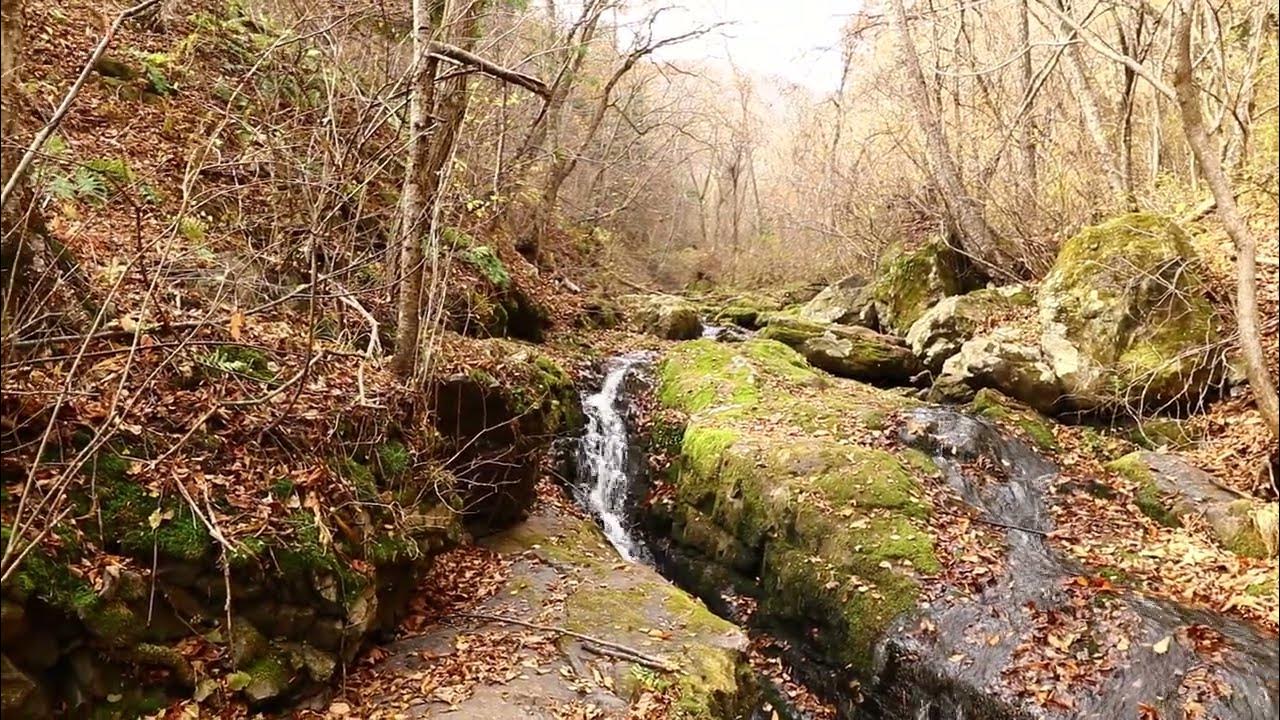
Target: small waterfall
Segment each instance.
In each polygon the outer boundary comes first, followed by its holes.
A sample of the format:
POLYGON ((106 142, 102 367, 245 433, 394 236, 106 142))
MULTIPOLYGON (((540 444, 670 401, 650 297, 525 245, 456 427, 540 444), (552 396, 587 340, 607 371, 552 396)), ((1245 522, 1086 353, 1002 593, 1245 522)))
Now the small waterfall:
POLYGON ((610 359, 600 390, 584 399, 583 406, 588 421, 580 447, 580 465, 585 481, 579 492, 585 505, 599 520, 607 537, 623 558, 629 561, 643 560, 644 547, 633 538, 628 528, 628 503, 632 489, 632 457, 624 411, 623 386, 627 376, 652 358, 649 353, 633 353, 610 359))

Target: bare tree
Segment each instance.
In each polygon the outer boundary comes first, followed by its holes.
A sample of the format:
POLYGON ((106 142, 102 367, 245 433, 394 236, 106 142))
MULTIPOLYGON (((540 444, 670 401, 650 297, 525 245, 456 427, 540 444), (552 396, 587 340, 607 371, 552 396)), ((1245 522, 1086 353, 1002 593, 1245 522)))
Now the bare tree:
POLYGON ((988 263, 1002 259, 1003 254, 996 238, 977 203, 964 188, 954 159, 948 147, 938 110, 930 103, 928 88, 915 45, 910 34, 903 0, 892 0, 892 21, 898 34, 902 59, 907 77, 906 91, 917 116, 917 122, 925 137, 929 164, 933 177, 939 188, 951 216, 964 236, 967 252, 988 263))
POLYGON ((1262 344, 1258 311, 1257 284, 1256 239, 1239 211, 1233 190, 1220 162, 1220 149, 1206 131, 1201 105, 1201 94, 1195 87, 1191 49, 1191 34, 1198 1, 1184 0, 1176 34, 1176 69, 1173 85, 1180 110, 1185 135, 1215 200, 1218 215, 1237 249, 1237 273, 1236 309, 1241 345, 1247 367, 1247 375, 1259 410, 1273 437, 1280 440, 1280 401, 1268 368, 1262 344))

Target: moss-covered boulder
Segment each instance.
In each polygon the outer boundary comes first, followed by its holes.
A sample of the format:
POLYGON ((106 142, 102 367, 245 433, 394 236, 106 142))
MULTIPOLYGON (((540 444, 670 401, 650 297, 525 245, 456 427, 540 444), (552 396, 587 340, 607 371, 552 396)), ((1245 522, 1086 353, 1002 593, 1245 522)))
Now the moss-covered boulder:
POLYGON ((793 347, 814 366, 838 376, 882 384, 906 384, 923 369, 909 349, 897 338, 881 334, 864 327, 811 321, 798 317, 771 317, 769 324, 761 331, 760 337, 779 341, 793 347))
POLYGON ((912 324, 906 335, 907 342, 920 361, 932 372, 939 373, 945 361, 960 350, 961 345, 986 327, 991 327, 1002 318, 1016 313, 1019 308, 1031 308, 1034 304, 1034 295, 1023 285, 1011 285, 1003 287, 982 289, 961 295, 945 297, 927 310, 912 324))
POLYGON ((1134 487, 1134 504, 1145 514, 1164 525, 1179 526, 1188 517, 1203 517, 1214 538, 1225 548, 1242 555, 1257 557, 1275 557, 1277 549, 1276 505, 1239 496, 1221 487, 1209 475, 1178 455, 1144 451, 1138 451, 1124 456, 1108 464, 1108 469, 1130 481, 1134 487))
POLYGON ((698 307, 692 302, 682 297, 669 295, 655 294, 651 295, 626 295, 619 299, 632 325, 637 329, 668 340, 684 340, 698 338, 702 331, 702 324, 698 307))
POLYGON ((1063 244, 1054 265, 1039 288, 1037 301, 1042 329, 1041 345, 1044 355, 1075 409, 1094 409, 1121 404, 1140 409, 1158 409, 1170 403, 1198 401, 1223 374, 1224 362, 1217 344, 1222 327, 1201 282, 1199 263, 1186 234, 1175 222, 1158 215, 1134 213, 1085 229, 1063 244))
POLYGON ((934 237, 908 250, 897 244, 889 246, 881 255, 874 280, 867 288, 868 296, 874 305, 876 322, 882 331, 905 337, 913 324, 931 307, 945 297, 962 294, 975 287, 978 278, 965 257, 950 246, 944 238, 934 237))
POLYGON ((687 416, 671 491, 649 508, 649 524, 675 541, 673 553, 700 594, 716 596, 727 582, 741 583, 759 597, 759 611, 767 621, 808 628, 817 653, 833 667, 859 675, 870 674, 874 647, 894 618, 916 606, 919 577, 939 571, 929 527, 930 508, 918 483, 921 473, 931 472, 929 462, 869 442, 891 413, 915 404, 902 396, 850 381, 831 379, 815 371, 799 354, 775 340, 755 339, 731 346, 701 340, 672 348, 658 368, 658 395, 663 406, 687 416))
POLYGON ((711 314, 714 321, 718 323, 730 323, 746 329, 757 329, 761 327, 765 318, 771 313, 781 310, 783 306, 779 300, 771 296, 761 293, 743 293, 732 297, 722 305, 715 308, 711 314))

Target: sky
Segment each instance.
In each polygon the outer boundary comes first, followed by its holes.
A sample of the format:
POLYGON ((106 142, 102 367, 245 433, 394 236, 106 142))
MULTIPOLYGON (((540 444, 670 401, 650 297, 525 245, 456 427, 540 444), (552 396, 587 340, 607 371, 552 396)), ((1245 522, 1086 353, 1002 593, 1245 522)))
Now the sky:
POLYGON ((724 22, 733 23, 695 40, 660 50, 656 57, 665 60, 706 59, 733 64, 750 74, 776 77, 808 88, 818 94, 834 91, 838 86, 840 69, 839 32, 847 17, 859 8, 860 0, 686 0, 668 3, 676 6, 660 15, 654 32, 658 38, 676 35, 702 25, 724 22))

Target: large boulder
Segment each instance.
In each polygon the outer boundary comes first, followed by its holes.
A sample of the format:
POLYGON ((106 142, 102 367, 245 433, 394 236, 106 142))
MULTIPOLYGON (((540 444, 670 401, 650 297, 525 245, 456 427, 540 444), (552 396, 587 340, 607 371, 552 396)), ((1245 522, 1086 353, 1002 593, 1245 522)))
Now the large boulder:
POLYGON ((800 312, 800 316, 807 320, 830 323, 857 324, 870 326, 874 324, 874 316, 870 314, 872 310, 869 296, 864 292, 867 282, 863 276, 854 274, 846 277, 822 290, 805 304, 800 312))
MULTIPOLYGON (((866 698, 862 707, 885 717, 926 717, 941 706, 948 717, 1000 718, 1135 717, 1146 707, 1175 710, 1182 679, 1205 661, 1183 644, 1152 652, 1162 638, 1182 637, 1189 616, 1210 628, 1240 662, 1218 667, 1226 692, 1205 702, 1208 716, 1268 717, 1274 705, 1275 643, 1247 626, 1142 595, 1141 588, 1104 593, 1081 587, 1082 566, 1063 556, 1053 537, 1053 505, 1074 500, 1051 492, 1056 466, 993 423, 944 409, 919 407, 916 401, 863 384, 816 374, 798 354, 777 342, 757 338, 731 346, 699 340, 672 347, 658 369, 658 395, 666 425, 654 424, 650 441, 676 459, 672 471, 638 511, 647 514, 659 564, 710 602, 748 595, 751 621, 780 634, 796 649, 795 673, 828 698, 866 698), (1044 682, 1045 660, 1104 659, 1093 680, 1053 688, 1062 712, 1048 712, 1024 689, 1044 682), (1043 621, 1066 617, 1078 636, 1053 645, 1062 655, 1027 655, 1027 648, 1046 647, 1043 621), (684 417, 683 433, 671 427, 669 417, 684 417)), ((984 415, 1003 421, 1025 411, 983 398, 984 415)))
POLYGON ((1185 232, 1175 223, 1159 215, 1134 213, 1086 229, 1064 243, 1052 269, 1039 287, 1038 303, 1044 355, 1075 409, 1092 410, 1121 404, 1142 409, 1157 409, 1172 403, 1198 400, 1223 376, 1224 360, 1217 346, 1222 327, 1200 279, 1197 259, 1185 232))
POLYGON ((670 340, 684 340, 698 338, 702 331, 702 324, 697 306, 687 299, 677 296, 658 294, 649 295, 626 295, 619 299, 631 323, 639 330, 670 340))
POLYGON ((875 280, 866 288, 869 298, 874 306, 876 320, 881 331, 905 336, 916 321, 932 306, 945 297, 962 294, 972 289, 977 278, 966 258, 947 243, 945 239, 938 237, 906 250, 893 244, 880 256, 875 280))
POLYGON ((1034 295, 1023 285, 1011 285, 1003 287, 983 289, 961 295, 946 297, 930 308, 912 324, 906 336, 907 343, 923 364, 934 373, 940 372, 945 361, 960 350, 963 343, 971 339, 984 327, 990 327, 1000 320, 1015 314, 1021 309, 1034 307, 1034 295))
POLYGON ((1276 505, 1242 497, 1219 486, 1210 475, 1177 454, 1137 451, 1111 462, 1107 468, 1135 484, 1134 502, 1143 513, 1165 525, 1178 526, 1189 517, 1203 517, 1209 530, 1222 546, 1239 554, 1263 558, 1276 555, 1277 545, 1276 505))
POLYGON ((985 388, 992 388, 1017 399, 1042 412, 1051 413, 1061 409, 1063 396, 1061 384, 1038 346, 1031 344, 1012 328, 1001 327, 988 334, 978 336, 963 343, 957 352, 945 361, 929 395, 934 401, 965 402, 972 398, 975 391, 985 388))
POLYGON ((760 337, 777 340, 793 347, 814 366, 838 376, 878 383, 906 384, 922 370, 915 356, 899 339, 881 334, 864 327, 815 322, 798 317, 776 316, 761 332, 760 337))
POLYGON ((818 374, 795 351, 776 341, 756 338, 733 346, 702 340, 674 347, 658 369, 660 402, 689 418, 676 452, 681 456, 673 490, 645 509, 658 536, 675 538, 668 551, 682 573, 703 596, 717 596, 734 577, 753 583, 763 618, 812 628, 821 653, 833 665, 865 675, 871 671, 876 643, 894 617, 916 605, 918 574, 934 574, 939 568, 928 523, 929 510, 915 478, 922 472, 913 457, 834 435, 830 429, 848 424, 880 429, 888 414, 913 402, 891 392, 818 374))

